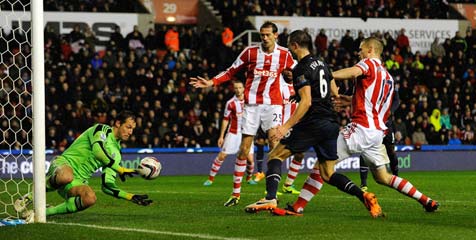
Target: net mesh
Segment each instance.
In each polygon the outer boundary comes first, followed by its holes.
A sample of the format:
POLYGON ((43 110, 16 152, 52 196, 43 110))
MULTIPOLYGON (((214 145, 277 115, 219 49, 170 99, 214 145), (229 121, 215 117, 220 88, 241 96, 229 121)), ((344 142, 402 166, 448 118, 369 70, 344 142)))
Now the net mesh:
POLYGON ((19 218, 21 214, 15 211, 13 205, 16 199, 32 190, 32 182, 31 178, 33 169, 31 153, 32 145, 32 102, 31 79, 32 74, 31 65, 31 31, 30 24, 31 14, 29 10, 31 2, 22 0, 0 0, 0 79, 1 83, 0 94, 0 137, 0 219, 7 218, 19 218))

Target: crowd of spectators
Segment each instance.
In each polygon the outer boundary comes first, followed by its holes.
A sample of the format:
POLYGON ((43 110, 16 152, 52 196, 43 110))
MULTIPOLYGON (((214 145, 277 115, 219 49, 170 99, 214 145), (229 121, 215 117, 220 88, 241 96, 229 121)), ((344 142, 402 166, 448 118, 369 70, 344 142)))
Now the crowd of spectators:
POLYGON ((248 21, 247 15, 284 16, 299 16, 322 17, 357 17, 365 20, 369 18, 399 18, 422 19, 454 19, 462 17, 449 6, 449 2, 465 2, 463 1, 431 1, 411 0, 407 1, 387 0, 338 0, 334 1, 312 0, 230 0, 226 1, 218 0, 210 0, 214 6, 221 13, 223 24, 231 26, 232 30, 236 32, 241 32, 245 30, 243 23, 248 21))
MULTIPOLYGON (((143 12, 141 13, 147 12, 144 6, 140 1, 136 0, 64 0, 60 1, 52 0, 43 0, 44 9, 45 11, 78 12, 143 12)), ((14 1, 0 1, 0 9, 4 10, 29 11, 32 4, 31 5, 32 0, 18 0, 14 1)))
MULTIPOLYGON (((475 73, 476 39, 470 28, 464 35, 457 31, 453 38, 441 41, 437 38, 433 43, 430 51, 423 53, 418 51, 412 52, 409 48, 409 41, 405 34, 405 29, 402 29, 396 39, 392 38, 390 34, 376 32, 371 34, 382 39, 385 45, 383 56, 383 62, 396 81, 396 89, 401 101, 400 106, 393 114, 396 130, 396 141, 398 145, 411 144, 418 146, 425 144, 476 144, 474 133, 476 126, 476 117, 475 90, 476 80, 475 73)), ((347 34, 339 41, 333 41, 322 46, 322 39, 326 39, 325 34, 316 36, 316 48, 321 48, 320 56, 326 60, 333 69, 340 69, 355 64, 360 38, 354 39, 347 34)), ((352 94, 352 81, 341 83, 341 94, 352 94)), ((341 112, 342 125, 347 124, 350 109, 341 112)))
MULTIPOLYGON (((217 138, 225 103, 233 94, 230 84, 208 89, 194 89, 188 83, 190 77, 199 76, 212 77, 227 67, 245 46, 238 44, 224 44, 220 30, 209 27, 199 32, 195 26, 163 26, 149 30, 145 36, 136 29, 124 36, 118 27, 104 50, 96 51, 97 39, 91 29, 74 28, 69 34, 58 35, 49 28, 45 28, 45 58, 46 120, 47 148, 63 151, 83 130, 97 122, 110 124, 119 111, 129 108, 138 114, 137 127, 130 142, 124 144, 128 147, 197 147, 216 146, 217 138)), ((476 39, 470 30, 464 33, 456 32, 452 39, 436 39, 428 53, 411 52, 404 28, 398 36, 394 38, 388 33, 372 33, 385 42, 384 63, 396 80, 396 87, 401 100, 400 108, 392 115, 395 120, 397 144, 476 144, 473 131, 476 127, 475 74, 476 39)), ((21 143, 31 142, 31 119, 25 117, 31 114, 31 88, 29 45, 25 43, 26 39, 15 36, 16 41, 0 41, 0 49, 4 63, 0 65, 2 110, 0 121, 3 136, 0 149, 32 147, 21 143), (8 99, 9 104, 4 104, 2 99, 8 99)), ((328 41, 324 31, 315 38, 315 54, 321 57, 335 70, 355 64, 358 60, 357 52, 360 41, 366 36, 361 32, 356 38, 347 33, 341 40, 328 41)), ((340 94, 352 94, 352 81, 345 81, 340 84, 340 94)), ((349 121, 349 108, 338 113, 342 127, 349 121)), ((11 39, 14 32, 2 33, 5 39, 11 39)), ((279 38, 282 45, 287 33, 281 33, 279 38)))
MULTIPOLYGON (((95 122, 108 123, 122 110, 129 108, 138 114, 136 132, 126 147, 182 147, 215 146, 225 102, 233 93, 228 87, 203 91, 198 91, 189 87, 188 80, 192 75, 212 76, 219 73, 219 69, 232 62, 233 58, 225 59, 224 52, 236 57, 240 50, 235 46, 221 44, 221 33, 208 27, 198 35, 195 28, 178 28, 180 35, 180 48, 176 52, 168 44, 174 44, 173 41, 164 41, 170 32, 178 31, 176 27, 160 27, 157 32, 153 29, 145 36, 135 28, 132 32, 123 36, 118 27, 103 51, 95 51, 97 40, 90 28, 82 29, 78 26, 68 34, 59 35, 47 26, 45 30, 45 62, 46 122, 47 148, 61 150, 68 146, 80 133, 95 122)), ((0 143, 0 149, 8 149, 31 148, 31 119, 25 116, 31 116, 31 71, 27 66, 31 66, 30 47, 23 32, 17 29, 9 32, 2 28, 2 35, 5 40, 0 41, 0 51, 5 62, 0 67, 2 114, 0 119, 3 139, 0 143)))

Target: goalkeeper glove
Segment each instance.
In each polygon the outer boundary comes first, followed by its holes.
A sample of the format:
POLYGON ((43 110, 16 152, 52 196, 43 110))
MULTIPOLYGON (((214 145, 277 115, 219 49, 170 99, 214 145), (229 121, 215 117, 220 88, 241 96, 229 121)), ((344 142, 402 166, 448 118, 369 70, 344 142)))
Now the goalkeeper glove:
POLYGON ((137 195, 137 194, 132 196, 131 201, 139 205, 146 206, 150 205, 153 201, 154 200, 148 199, 148 195, 137 195))
POLYGON ((300 101, 300 96, 296 94, 292 96, 291 96, 289 100, 291 103, 299 103, 300 101))
POLYGON ((119 174, 119 176, 122 182, 126 181, 126 176, 131 177, 133 177, 133 174, 137 174, 137 171, 135 169, 131 169, 122 167, 120 167, 118 172, 119 174))

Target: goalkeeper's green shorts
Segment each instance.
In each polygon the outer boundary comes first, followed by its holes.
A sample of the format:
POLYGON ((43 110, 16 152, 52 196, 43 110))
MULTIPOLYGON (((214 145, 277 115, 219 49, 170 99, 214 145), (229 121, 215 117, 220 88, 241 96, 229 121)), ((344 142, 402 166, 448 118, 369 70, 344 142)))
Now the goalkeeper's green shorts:
MULTIPOLYGON (((77 186, 88 185, 88 180, 86 179, 78 178, 77 176, 73 176, 73 181, 66 185, 57 189, 59 195, 65 199, 69 199, 68 193, 70 189, 77 186)), ((68 167, 72 168, 68 161, 66 159, 59 156, 60 157, 57 157, 52 161, 50 166, 46 175, 46 179, 48 179, 53 176, 56 170, 57 169, 62 166, 65 165, 70 166, 68 167)))

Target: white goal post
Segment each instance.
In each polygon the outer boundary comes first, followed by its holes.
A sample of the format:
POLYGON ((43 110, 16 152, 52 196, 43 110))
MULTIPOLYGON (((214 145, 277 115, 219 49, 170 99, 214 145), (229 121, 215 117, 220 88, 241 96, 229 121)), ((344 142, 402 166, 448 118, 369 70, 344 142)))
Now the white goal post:
POLYGON ((18 219, 22 217, 21 213, 17 213, 13 207, 15 200, 26 194, 33 191, 34 197, 33 205, 35 213, 34 222, 46 222, 45 161, 45 126, 44 35, 44 20, 43 1, 33 1, 1 1, 0 7, 0 123, 1 127, 0 134, 0 186, 0 219, 18 219), (33 178, 24 175, 25 171, 31 172, 33 167, 33 178))
POLYGON ((45 179, 45 93, 45 82, 44 78, 45 74, 44 63, 44 35, 43 28, 44 24, 43 7, 43 1, 32 1, 31 12, 32 16, 31 20, 32 36, 32 88, 33 106, 32 110, 33 114, 33 163, 34 203, 35 215, 34 222, 46 222, 46 202, 45 179))

